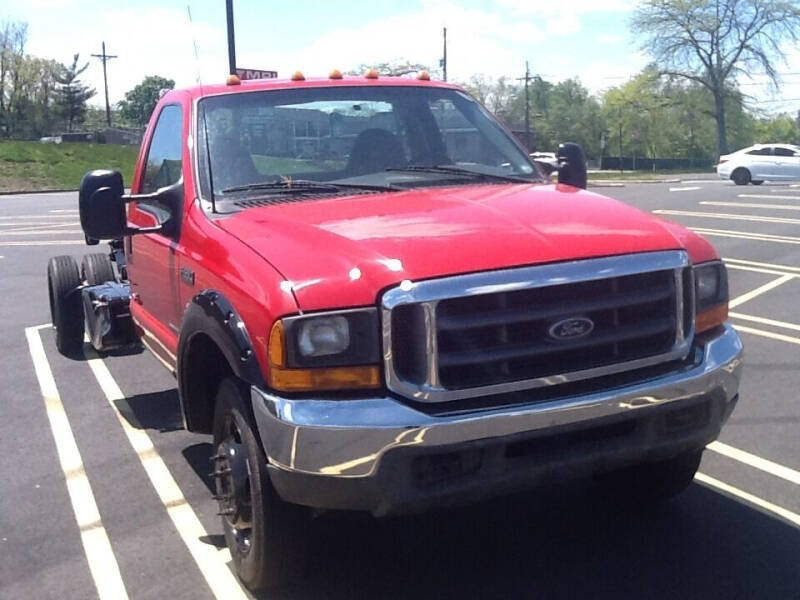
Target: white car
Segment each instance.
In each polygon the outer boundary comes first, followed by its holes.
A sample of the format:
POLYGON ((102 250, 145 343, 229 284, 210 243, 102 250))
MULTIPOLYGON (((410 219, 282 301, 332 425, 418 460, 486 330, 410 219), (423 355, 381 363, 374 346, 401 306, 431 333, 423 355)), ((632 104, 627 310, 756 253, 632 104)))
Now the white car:
POLYGON ((800 146, 788 144, 757 144, 730 154, 721 156, 717 168, 718 176, 723 179, 731 179, 738 185, 746 185, 748 182, 758 186, 766 180, 776 181, 795 180, 800 180, 800 146))

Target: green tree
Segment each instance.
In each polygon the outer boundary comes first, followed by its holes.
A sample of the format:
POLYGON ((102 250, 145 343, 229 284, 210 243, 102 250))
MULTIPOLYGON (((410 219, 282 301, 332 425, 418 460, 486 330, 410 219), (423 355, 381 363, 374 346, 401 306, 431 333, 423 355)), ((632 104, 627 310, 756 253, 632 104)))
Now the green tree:
POLYGON ((97 93, 94 89, 90 88, 78 79, 88 66, 88 62, 78 68, 79 55, 77 52, 73 57, 73 63, 68 67, 63 67, 55 78, 58 84, 57 91, 57 102, 60 114, 64 121, 67 131, 71 132, 74 125, 84 123, 88 100, 97 93))
POLYGON ((641 0, 632 20, 632 30, 645 39, 641 47, 652 55, 663 74, 696 82, 709 90, 713 98, 717 133, 717 149, 719 154, 726 154, 729 148, 726 115, 726 95, 738 75, 746 75, 755 71, 763 71, 777 88, 779 80, 774 61, 784 57, 788 42, 796 42, 800 28, 800 10, 794 0, 641 0))
POLYGON ((380 75, 387 76, 401 76, 419 73, 423 71, 431 72, 429 67, 420 63, 415 63, 403 58, 392 59, 392 60, 375 64, 367 64, 363 63, 346 72, 350 75, 362 75, 368 70, 373 68, 377 70, 380 75))
POLYGON ((800 144, 800 127, 796 119, 792 115, 783 114, 770 118, 758 119, 755 123, 755 141, 761 143, 777 143, 800 144))
POLYGON ((122 117, 140 126, 146 126, 153 111, 164 91, 173 89, 175 85, 174 80, 156 76, 147 76, 132 89, 125 93, 124 99, 119 102, 119 107, 122 117))

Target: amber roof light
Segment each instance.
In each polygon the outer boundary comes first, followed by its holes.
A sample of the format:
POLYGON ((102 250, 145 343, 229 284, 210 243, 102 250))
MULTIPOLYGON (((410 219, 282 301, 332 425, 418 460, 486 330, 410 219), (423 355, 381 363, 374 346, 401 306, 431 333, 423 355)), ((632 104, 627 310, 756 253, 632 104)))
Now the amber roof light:
POLYGON ((299 71, 296 71, 292 74, 291 79, 293 81, 302 81, 306 80, 302 72, 298 70, 299 71))
POLYGON ((368 69, 364 74, 365 79, 378 79, 379 75, 377 69, 373 68, 370 68, 372 69, 368 69))
POLYGON ((343 76, 340 70, 336 69, 334 69, 330 71, 329 76, 330 79, 338 80, 343 79, 343 76))
POLYGON ((226 85, 239 85, 241 84, 241 80, 238 76, 234 74, 230 74, 227 78, 226 81, 226 85))
POLYGON ((422 71, 417 75, 417 79, 420 80, 426 81, 430 81, 430 74, 426 71, 422 71))

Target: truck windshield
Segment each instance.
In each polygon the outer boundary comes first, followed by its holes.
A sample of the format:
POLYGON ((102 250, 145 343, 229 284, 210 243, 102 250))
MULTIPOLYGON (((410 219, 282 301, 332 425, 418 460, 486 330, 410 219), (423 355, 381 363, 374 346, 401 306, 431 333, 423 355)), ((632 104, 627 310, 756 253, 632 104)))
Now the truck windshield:
POLYGON ((422 86, 374 86, 313 87, 297 89, 235 93, 205 98, 199 103, 197 147, 202 196, 218 204, 230 200, 237 202, 245 196, 278 194, 285 199, 295 180, 298 200, 311 188, 315 195, 429 186, 510 181, 539 181, 541 176, 528 157, 489 113, 469 96, 457 90, 422 86))

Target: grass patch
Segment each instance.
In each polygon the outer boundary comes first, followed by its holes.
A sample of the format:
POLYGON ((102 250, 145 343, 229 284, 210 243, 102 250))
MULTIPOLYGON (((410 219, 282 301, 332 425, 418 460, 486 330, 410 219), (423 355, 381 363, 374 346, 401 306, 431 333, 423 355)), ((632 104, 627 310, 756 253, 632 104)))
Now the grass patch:
POLYGON ((44 190, 53 189, 77 189, 84 174, 91 169, 106 168, 121 170, 126 185, 130 185, 138 153, 138 147, 106 144, 75 143, 47 144, 37 142, 4 141, 0 143, 0 191, 44 190))
POLYGON ((671 170, 661 170, 623 171, 623 172, 611 170, 597 171, 593 171, 588 174, 589 180, 612 180, 616 181, 629 180, 657 180, 674 178, 680 175, 689 174, 713 174, 716 172, 711 169, 690 169, 671 170))

